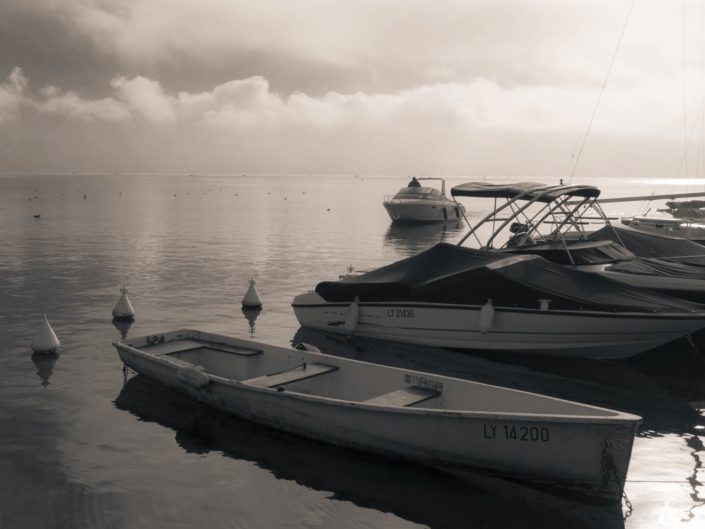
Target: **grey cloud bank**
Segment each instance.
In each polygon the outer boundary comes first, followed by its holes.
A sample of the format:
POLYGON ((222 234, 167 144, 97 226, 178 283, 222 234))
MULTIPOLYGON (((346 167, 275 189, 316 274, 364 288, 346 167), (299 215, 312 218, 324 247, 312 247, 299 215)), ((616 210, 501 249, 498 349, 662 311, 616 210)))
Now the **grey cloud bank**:
MULTIPOLYGON (((549 175, 564 176, 592 110, 627 7, 613 2, 443 2, 431 4, 419 1, 365 2, 193 2, 65 0, 40 3, 10 1, 0 8, 0 27, 9 29, 0 53, 0 171, 98 171, 410 173, 549 175)), ((678 171, 678 164, 663 161, 682 150, 684 101, 690 112, 685 122, 695 143, 702 110, 702 70, 698 26, 693 20, 686 26, 686 68, 683 64, 683 14, 652 1, 637 4, 590 136, 580 171, 587 175, 604 174, 665 176, 653 171, 678 171)), ((695 167, 701 167, 702 149, 694 143, 688 151, 695 167)), ((700 4, 688 2, 686 8, 700 17, 700 4)))

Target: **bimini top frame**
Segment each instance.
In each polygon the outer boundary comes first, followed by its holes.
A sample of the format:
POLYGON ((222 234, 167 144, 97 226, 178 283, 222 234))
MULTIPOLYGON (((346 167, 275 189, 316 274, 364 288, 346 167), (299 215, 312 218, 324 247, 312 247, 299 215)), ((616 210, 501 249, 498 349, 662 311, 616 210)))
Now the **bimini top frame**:
POLYGON ((601 191, 597 187, 582 185, 558 185, 548 186, 540 183, 524 182, 513 184, 490 184, 483 182, 469 182, 451 188, 451 194, 454 198, 459 196, 495 198, 495 209, 472 227, 469 231, 457 244, 461 245, 473 234, 481 247, 492 249, 495 238, 510 224, 510 232, 516 234, 501 246, 530 244, 534 240, 533 235, 538 233, 539 227, 549 222, 556 226, 549 236, 541 236, 542 240, 562 240, 566 251, 571 255, 562 233, 573 228, 583 234, 583 219, 588 211, 594 211, 603 223, 612 225, 597 201, 601 191), (478 237, 477 232, 480 227, 491 222, 493 226, 492 233, 484 244, 478 237), (535 204, 545 204, 532 214, 528 211, 535 204), (505 203, 498 206, 496 201, 501 198, 506 199, 505 203), (509 210, 506 217, 499 216, 504 210, 509 210))

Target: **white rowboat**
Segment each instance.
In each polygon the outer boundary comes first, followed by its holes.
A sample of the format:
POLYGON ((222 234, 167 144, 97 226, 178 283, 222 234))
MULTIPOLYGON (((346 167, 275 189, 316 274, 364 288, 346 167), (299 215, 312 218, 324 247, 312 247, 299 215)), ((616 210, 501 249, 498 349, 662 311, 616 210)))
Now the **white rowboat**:
POLYGON ((469 468, 518 479, 591 489, 598 494, 617 498, 623 488, 639 416, 531 393, 454 378, 367 363, 310 351, 277 346, 193 330, 180 330, 162 334, 123 340, 114 344, 123 363, 139 373, 192 398, 255 422, 323 442, 453 469, 469 468))

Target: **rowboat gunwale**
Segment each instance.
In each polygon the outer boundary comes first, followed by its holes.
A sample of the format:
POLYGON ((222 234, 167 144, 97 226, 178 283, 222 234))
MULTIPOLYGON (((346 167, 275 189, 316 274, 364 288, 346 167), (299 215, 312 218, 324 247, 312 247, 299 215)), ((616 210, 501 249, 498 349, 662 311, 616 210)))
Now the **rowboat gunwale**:
MULTIPOLYGON (((272 344, 189 329, 183 329, 160 334, 159 336, 182 335, 194 333, 201 336, 221 338, 240 342, 246 347, 259 348, 263 347, 277 349, 281 353, 294 350, 297 354, 332 361, 333 366, 337 363, 367 366, 373 365, 383 370, 399 374, 420 375, 431 375, 440 382, 447 381, 483 388, 499 389, 520 396, 524 395, 564 403, 583 408, 611 414, 611 416, 597 415, 579 415, 526 412, 488 412, 460 409, 445 409, 380 405, 346 399, 302 393, 288 389, 281 391, 276 388, 262 387, 234 379, 228 378, 205 371, 213 382, 249 391, 312 402, 320 402, 335 406, 342 406, 372 410, 392 411, 402 414, 475 419, 511 420, 517 418, 527 422, 566 422, 609 424, 632 424, 636 421, 641 421, 640 417, 629 413, 568 400, 537 393, 460 378, 378 364, 316 352, 293 349, 272 344)), ((147 352, 128 343, 148 336, 121 340, 113 343, 113 346, 175 370, 180 367, 168 353, 156 354, 147 352)), ((188 338, 207 343, 221 343, 225 345, 233 345, 226 342, 190 337, 188 338)), ((195 365, 184 361, 178 361, 190 365, 195 365)))

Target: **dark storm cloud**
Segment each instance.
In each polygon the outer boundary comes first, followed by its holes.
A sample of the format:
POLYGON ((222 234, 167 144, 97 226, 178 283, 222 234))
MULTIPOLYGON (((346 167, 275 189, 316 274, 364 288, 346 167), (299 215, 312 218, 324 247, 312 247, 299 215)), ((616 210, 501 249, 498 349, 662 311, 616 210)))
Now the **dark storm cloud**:
MULTIPOLYGON (((630 2, 539 0, 444 0, 432 3, 422 0, 295 1, 171 0, 7 0, 0 6, 0 169, 215 172, 419 172, 414 168, 447 173, 563 174, 588 123, 630 2)), ((634 10, 588 138, 584 158, 594 173, 621 167, 639 167, 648 172, 658 165, 659 146, 683 137, 683 122, 691 130, 702 109, 702 85, 700 5, 688 0, 678 9, 657 0, 641 0, 634 10), (648 150, 634 166, 631 156, 647 144, 648 150)))
POLYGON ((26 75, 38 86, 51 85, 65 86, 84 91, 89 95, 97 95, 104 91, 106 83, 115 73, 118 68, 118 62, 108 54, 100 52, 91 39, 77 32, 66 20, 35 9, 26 9, 10 1, 0 3, 0 76, 5 77, 17 66, 21 66, 26 75))

